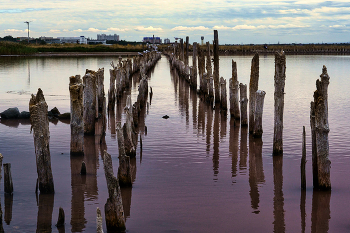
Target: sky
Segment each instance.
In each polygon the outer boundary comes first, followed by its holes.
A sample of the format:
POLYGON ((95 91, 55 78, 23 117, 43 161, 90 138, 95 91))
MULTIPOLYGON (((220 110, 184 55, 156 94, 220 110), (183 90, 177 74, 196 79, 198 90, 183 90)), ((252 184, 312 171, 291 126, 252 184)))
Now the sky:
POLYGON ((161 39, 168 38, 173 42, 175 37, 184 38, 189 35, 190 43, 202 41, 200 36, 204 36, 204 41, 213 41, 213 30, 218 30, 220 44, 310 43, 339 43, 350 42, 350 0, 328 1, 313 0, 309 1, 286 1, 264 0, 258 1, 242 0, 178 0, 106 0, 102 1, 86 0, 0 0, 0 38, 9 35, 16 37, 27 37, 27 25, 24 21, 30 21, 30 37, 51 36, 49 37, 82 36, 97 39, 97 34, 119 34, 121 40, 134 41, 141 41, 143 37, 152 36, 160 37, 161 39))

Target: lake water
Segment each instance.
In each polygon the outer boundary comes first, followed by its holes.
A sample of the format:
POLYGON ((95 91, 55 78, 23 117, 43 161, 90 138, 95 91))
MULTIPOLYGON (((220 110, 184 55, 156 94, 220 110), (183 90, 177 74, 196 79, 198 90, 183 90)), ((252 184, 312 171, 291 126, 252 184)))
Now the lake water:
MULTIPOLYGON (((348 91, 350 84, 349 70, 350 56, 307 56, 287 55, 284 121, 284 157, 272 157, 274 72, 274 56, 260 56, 260 70, 259 89, 266 92, 263 117, 263 139, 253 139, 248 133, 246 128, 242 128, 227 116, 205 104, 187 84, 173 73, 166 58, 162 57, 150 75, 149 83, 154 93, 145 122, 147 133, 141 132, 143 143, 142 156, 138 145, 136 159, 131 161, 137 168, 133 187, 122 189, 127 232, 319 232, 350 232, 349 214, 350 188, 350 128, 349 124, 350 106, 348 91), (330 78, 329 93, 329 138, 332 192, 314 191, 312 185, 310 120, 309 115, 316 80, 322 72, 322 65, 327 65, 330 78), (307 188, 303 193, 300 188, 300 171, 302 126, 306 126, 307 142, 307 162, 306 166, 307 188), (166 114, 171 117, 166 120, 161 117, 166 114)), ((111 134, 110 123, 105 136, 106 143, 101 146, 95 137, 85 137, 85 157, 70 156, 70 122, 55 121, 50 123, 50 147, 55 190, 55 195, 35 195, 35 187, 37 178, 33 138, 29 121, 1 120, 0 129, 0 152, 4 156, 3 163, 11 163, 14 192, 12 196, 4 195, 2 178, 0 195, 4 221, 5 232, 58 232, 56 226, 59 207, 64 208, 66 220, 65 232, 94 232, 96 228, 96 207, 101 208, 105 231, 104 205, 108 196, 107 188, 100 151, 106 148, 112 156, 115 175, 118 168, 118 149, 116 136, 111 134), (82 160, 87 164, 87 175, 83 178, 79 173, 82 160)), ((38 87, 43 90, 49 110, 56 106, 62 113, 69 111, 70 105, 68 84, 70 75, 85 74, 85 69, 105 68, 105 92, 108 94, 110 61, 117 61, 118 57, 78 58, 34 58, 0 57, 0 113, 10 107, 18 107, 20 111, 27 111, 31 93, 36 94, 38 87)), ((228 80, 231 76, 231 59, 237 61, 238 81, 249 85, 250 68, 252 56, 235 56, 231 57, 220 57, 220 75, 228 80)), ((134 81, 130 91, 134 103, 138 84, 134 81)), ((117 120, 125 121, 120 106, 116 116, 117 120)))

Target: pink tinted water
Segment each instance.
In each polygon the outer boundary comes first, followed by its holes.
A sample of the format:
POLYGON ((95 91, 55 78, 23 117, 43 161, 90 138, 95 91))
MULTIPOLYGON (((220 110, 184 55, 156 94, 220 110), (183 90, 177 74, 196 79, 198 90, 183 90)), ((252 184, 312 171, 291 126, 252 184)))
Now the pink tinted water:
MULTIPOLYGON (((154 93, 145 122, 147 126, 147 135, 142 133, 143 143, 142 157, 138 146, 135 163, 137 168, 136 177, 132 188, 122 190, 127 232, 134 232, 309 232, 342 232, 350 230, 347 204, 350 200, 349 161, 350 157, 349 134, 349 120, 350 106, 347 92, 350 82, 347 68, 350 61, 349 56, 287 56, 287 71, 284 120, 284 156, 272 158, 274 56, 261 56, 259 89, 266 91, 263 119, 263 140, 255 140, 248 135, 247 128, 235 127, 231 119, 208 106, 180 79, 172 73, 165 57, 160 60, 151 74, 149 83, 154 93), (332 192, 317 192, 312 190, 311 157, 311 142, 309 122, 309 108, 315 88, 315 82, 322 70, 322 65, 326 65, 330 76, 329 98, 330 149, 332 192), (304 125, 307 130, 307 191, 301 192, 300 185, 301 133, 304 125), (166 120, 161 117, 166 114, 171 117, 166 120)), ((50 146, 55 187, 55 195, 35 195, 36 170, 33 140, 28 121, 1 121, 0 125, 0 152, 4 157, 4 163, 11 163, 14 188, 13 196, 2 195, 1 201, 5 231, 19 232, 48 231, 58 232, 55 226, 60 206, 65 210, 66 219, 65 230, 69 232, 94 232, 96 225, 96 208, 100 207, 104 219, 104 205, 108 196, 98 141, 93 137, 85 137, 85 157, 71 157, 69 153, 70 125, 60 121, 50 123, 50 146), (87 164, 88 175, 84 178, 79 175, 82 160, 87 164)), ((0 111, 16 106, 21 111, 27 111, 30 94, 35 93, 40 86, 50 109, 56 106, 62 112, 69 112, 68 76, 85 73, 85 68, 94 70, 105 66, 105 89, 107 94, 109 83, 109 63, 117 57, 93 58, 8 58, 0 58, 0 111)), ((252 57, 248 56, 220 57, 220 75, 228 80, 231 75, 231 59, 237 61, 238 81, 249 85, 250 65, 252 57)), ((115 174, 118 167, 118 154, 116 138, 108 128, 105 139, 107 150, 112 156, 115 174)), ((133 82, 131 93, 134 102, 137 92, 137 82, 133 82)))

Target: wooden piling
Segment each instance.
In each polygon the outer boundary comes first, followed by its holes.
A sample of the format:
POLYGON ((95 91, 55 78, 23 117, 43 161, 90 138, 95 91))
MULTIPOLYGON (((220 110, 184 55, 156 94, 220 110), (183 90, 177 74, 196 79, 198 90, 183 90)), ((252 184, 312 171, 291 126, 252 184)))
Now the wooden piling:
POLYGON ((247 110, 248 105, 247 90, 247 85, 245 84, 240 83, 240 98, 241 116, 241 124, 242 126, 246 126, 248 125, 247 110))
POLYGON ((212 69, 210 51, 210 43, 208 42, 206 42, 207 51, 206 52, 206 72, 209 78, 210 75, 212 75, 212 69))
POLYGON ((96 95, 97 93, 97 83, 96 72, 90 70, 86 70, 86 74, 83 77, 83 81, 84 87, 83 91, 84 109, 83 113, 84 123, 84 134, 91 135, 95 134, 95 121, 97 113, 96 111, 97 107, 97 99, 96 95))
POLYGON ((130 157, 126 155, 125 150, 124 142, 123 129, 121 128, 121 124, 119 121, 117 124, 117 135, 119 154, 119 162, 118 175, 119 185, 122 186, 132 186, 132 180, 130 166, 130 157))
POLYGON ((180 42, 180 60, 183 61, 184 61, 184 47, 183 40, 181 37, 180 42))
POLYGON ((275 52, 275 69, 274 84, 275 88, 274 95, 274 127, 273 150, 273 155, 283 154, 283 122, 284 100, 284 94, 285 82, 286 74, 285 76, 286 68, 286 61, 285 54, 282 50, 281 52, 275 52))
POLYGON ((320 74, 321 80, 317 79, 316 84, 317 89, 314 93, 315 121, 316 147, 317 158, 318 176, 318 189, 327 190, 331 189, 330 172, 331 163, 328 157, 329 155, 329 146, 328 135, 329 131, 328 116, 328 93, 329 77, 327 71, 327 69, 324 65, 321 76, 320 74))
POLYGON ((105 216, 107 231, 110 232, 115 232, 125 230, 125 220, 123 207, 121 193, 119 184, 118 180, 114 175, 111 155, 104 151, 104 159, 103 159, 105 175, 107 183, 108 192, 109 196, 105 205, 105 216))
POLYGON ((131 99, 130 94, 127 98, 126 107, 124 108, 126 117, 126 121, 123 126, 124 143, 125 151, 126 155, 133 157, 136 156, 136 146, 134 138, 135 138, 135 133, 133 119, 133 112, 132 114, 133 109, 131 103, 131 99))
POLYGON ((305 126, 303 126, 302 146, 302 150, 301 167, 301 189, 304 190, 306 189, 306 173, 305 169, 306 163, 306 139, 305 126))
MULTIPOLYGON (((116 87, 116 73, 114 67, 113 68, 114 69, 110 69, 110 87, 108 93, 108 109, 112 111, 114 110, 115 106, 116 87)), ((114 66, 114 64, 112 65, 114 66)))
POLYGON ((69 89, 70 93, 70 121, 71 133, 70 154, 83 154, 84 152, 83 147, 84 149, 84 123, 83 112, 84 108, 83 101, 83 85, 79 74, 75 76, 71 76, 70 79, 69 89))
POLYGON ((216 103, 220 102, 220 89, 219 70, 219 46, 218 35, 218 31, 216 30, 214 30, 214 39, 213 43, 214 57, 214 72, 213 72, 215 91, 215 101, 216 103))
POLYGON ((253 137, 259 138, 262 137, 263 132, 262 123, 263 107, 264 103, 264 99, 266 92, 261 90, 258 90, 256 93, 256 105, 254 115, 254 124, 253 137))
POLYGON ((230 99, 230 115, 235 119, 239 120, 240 118, 239 100, 238 96, 238 92, 239 84, 237 76, 237 66, 235 61, 233 59, 232 61, 232 77, 229 81, 230 99))
POLYGON ((39 88, 36 96, 32 94, 29 104, 30 116, 31 125, 33 130, 34 143, 35 149, 38 178, 38 180, 40 193, 54 193, 54 185, 51 167, 51 160, 49 146, 50 133, 49 132, 48 109, 42 90, 39 88))
POLYGON ((318 187, 318 164, 316 144, 316 139, 315 112, 315 103, 313 102, 311 102, 310 107, 310 123, 311 129, 312 147, 312 161, 313 187, 316 188, 318 187))
POLYGON ((9 163, 5 163, 4 165, 3 163, 4 171, 4 191, 7 195, 8 194, 12 195, 13 191, 13 185, 11 171, 11 164, 9 163))
MULTIPOLYGON (((221 108, 225 113, 227 110, 227 100, 226 85, 226 81, 222 76, 220 79, 221 95, 221 108)), ((226 113, 225 116, 226 118, 226 113)))
POLYGON ((104 109, 104 100, 105 96, 104 87, 104 68, 100 68, 96 73, 97 83, 97 97, 98 109, 97 116, 98 118, 98 113, 103 113, 104 109))
POLYGON ((258 53, 256 53, 253 58, 251 64, 251 71, 249 87, 249 133, 253 133, 254 129, 254 121, 255 109, 256 103, 255 105, 256 99, 256 91, 258 90, 259 74, 259 57, 258 53))
POLYGON ((195 41, 193 44, 193 49, 192 66, 192 71, 191 86, 193 89, 197 89, 197 44, 195 41))
POLYGON ((189 63, 188 59, 189 61, 189 36, 186 36, 186 41, 185 56, 185 65, 189 66, 188 65, 189 63))

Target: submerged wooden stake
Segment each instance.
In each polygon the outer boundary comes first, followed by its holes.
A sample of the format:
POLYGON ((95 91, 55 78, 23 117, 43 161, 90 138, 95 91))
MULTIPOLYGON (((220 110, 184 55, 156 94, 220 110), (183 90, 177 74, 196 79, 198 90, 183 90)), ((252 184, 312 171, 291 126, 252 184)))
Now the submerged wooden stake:
POLYGON ((100 207, 97 207, 97 211, 96 224, 97 228, 96 226, 96 232, 99 233, 103 233, 103 228, 102 221, 103 221, 100 209, 98 208, 100 207))
POLYGON ((254 116, 254 125, 253 136, 259 138, 260 136, 261 138, 263 133, 262 124, 263 107, 264 103, 265 91, 259 90, 256 93, 256 104, 254 116))
POLYGON ((65 224, 65 215, 64 211, 62 207, 59 208, 59 213, 58 220, 56 226, 57 227, 59 228, 64 226, 65 224))
POLYGON ((51 167, 51 160, 49 146, 50 133, 49 132, 48 109, 42 90, 39 88, 36 96, 32 94, 32 96, 29 103, 30 117, 33 133, 36 159, 38 178, 39 187, 40 193, 54 193, 54 185, 51 167))
POLYGON ((302 150, 301 167, 301 189, 305 190, 306 188, 306 176, 305 172, 306 160, 306 139, 305 126, 303 126, 302 146, 302 150))
POLYGON ((249 133, 253 133, 254 129, 254 117, 255 113, 256 91, 258 90, 259 74, 259 55, 256 53, 253 58, 251 64, 251 71, 249 87, 249 133))
POLYGON ((283 122, 284 100, 284 92, 285 82, 286 74, 285 76, 286 68, 286 61, 285 54, 282 50, 281 52, 275 52, 275 69, 274 84, 275 88, 274 95, 274 127, 273 150, 273 155, 283 154, 283 122))
POLYGON ((84 142, 84 125, 83 112, 84 108, 83 101, 83 85, 79 74, 75 76, 71 76, 70 79, 69 89, 70 93, 70 119, 71 133, 70 154, 83 154, 84 142))
POLYGON ((241 116, 241 124, 242 126, 246 126, 248 125, 247 110, 248 105, 247 90, 247 85, 240 83, 240 98, 241 116))
POLYGON ((13 191, 13 185, 11 171, 11 164, 9 163, 5 163, 4 165, 3 163, 4 171, 4 191, 7 195, 8 194, 12 195, 13 191))
POLYGON ((221 95, 221 108, 225 113, 227 110, 227 100, 226 85, 226 81, 222 76, 220 79, 221 95))

